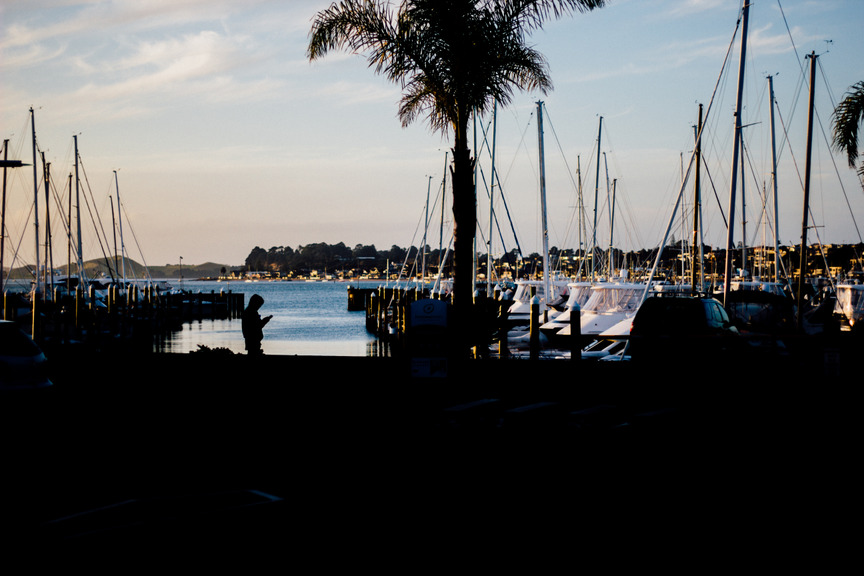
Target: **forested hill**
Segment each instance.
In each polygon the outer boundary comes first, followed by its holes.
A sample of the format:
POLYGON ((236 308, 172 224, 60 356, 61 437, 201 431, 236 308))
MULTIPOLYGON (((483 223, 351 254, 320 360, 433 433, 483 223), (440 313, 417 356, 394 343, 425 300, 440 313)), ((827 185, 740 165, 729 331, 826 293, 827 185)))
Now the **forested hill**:
MULTIPOLYGON (((119 278, 123 275, 125 263, 126 277, 130 279, 143 279, 148 277, 154 279, 179 279, 182 274, 183 279, 213 278, 226 274, 236 267, 210 262, 195 265, 179 264, 167 264, 163 266, 146 266, 132 259, 127 259, 124 263, 111 261, 110 269, 105 259, 95 259, 84 262, 85 275, 90 278, 111 277, 119 278)), ((12 269, 7 276, 11 279, 31 279, 33 275, 32 268, 22 267, 12 269)), ((66 264, 54 268, 61 275, 66 275, 66 264)), ((77 266, 72 264, 72 275, 77 274, 77 266)))
MULTIPOLYGON (((374 268, 383 268, 388 261, 393 266, 398 266, 415 257, 419 251, 415 246, 407 249, 393 245, 387 250, 379 250, 373 245, 358 244, 352 249, 341 242, 335 245, 320 243, 298 246, 296 250, 289 246, 271 247, 268 251, 256 246, 247 257, 244 263, 246 270, 255 271, 303 272, 311 270, 330 271, 342 268, 353 268, 359 266, 369 269, 374 268)), ((439 262, 439 251, 427 249, 427 261, 432 262, 439 262)))

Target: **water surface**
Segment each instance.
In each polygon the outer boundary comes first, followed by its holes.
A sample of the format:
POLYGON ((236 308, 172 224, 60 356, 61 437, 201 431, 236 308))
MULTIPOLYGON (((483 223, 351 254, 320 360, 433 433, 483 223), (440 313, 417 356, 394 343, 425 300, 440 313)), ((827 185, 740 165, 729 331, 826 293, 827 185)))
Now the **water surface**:
MULTIPOLYGON (((364 311, 347 311, 347 282, 305 282, 301 281, 257 282, 174 281, 173 286, 190 292, 230 291, 244 294, 247 304, 251 295, 257 293, 265 299, 260 311, 261 317, 273 315, 272 319, 264 328, 264 339, 262 346, 265 354, 288 355, 381 356, 377 340, 366 331, 364 311)), ((206 320, 184 323, 182 330, 171 334, 155 344, 155 352, 185 353, 198 350, 200 344, 209 348, 227 348, 236 353, 245 353, 240 318, 224 320, 206 320)))

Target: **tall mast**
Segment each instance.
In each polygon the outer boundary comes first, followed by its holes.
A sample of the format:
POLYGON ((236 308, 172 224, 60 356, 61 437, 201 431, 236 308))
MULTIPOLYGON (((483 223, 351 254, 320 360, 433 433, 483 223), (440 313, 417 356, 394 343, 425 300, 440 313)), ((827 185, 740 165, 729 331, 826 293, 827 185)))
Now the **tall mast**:
POLYGON ((71 223, 72 205, 72 173, 70 172, 68 177, 69 191, 67 217, 67 225, 66 229, 67 233, 67 258, 66 281, 67 294, 71 289, 71 257, 72 235, 71 223))
POLYGON ((446 187, 447 165, 447 152, 445 151, 444 171, 442 181, 442 192, 441 215, 441 219, 439 231, 439 265, 438 270, 439 278, 441 275, 441 269, 444 264, 443 247, 443 235, 445 215, 446 205, 445 206, 446 187))
POLYGON ((609 276, 612 276, 614 272, 614 217, 615 207, 616 189, 617 179, 613 179, 612 184, 612 194, 610 208, 610 232, 609 255, 609 276))
POLYGON ((599 120, 597 144, 597 163, 595 177, 595 184, 593 226, 593 237, 591 247, 592 264, 591 265, 591 281, 595 281, 595 255, 597 236, 597 211, 599 184, 599 170, 600 172, 599 160, 601 143, 602 125, 602 115, 599 120))
POLYGON ((41 154, 44 173, 45 201, 46 202, 45 209, 45 276, 44 274, 46 294, 51 292, 53 287, 53 263, 51 243, 50 214, 50 163, 46 163, 44 151, 41 154))
POLYGON ((493 104, 493 125, 491 155, 491 181, 490 192, 489 215, 489 227, 487 257, 487 273, 486 292, 487 298, 492 296, 492 240, 494 232, 493 224, 494 222, 494 194, 496 178, 495 173, 496 133, 497 135, 497 98, 493 104))
MULTIPOLYGON (((701 181, 700 177, 701 167, 701 139, 703 110, 703 106, 700 102, 698 113, 698 121, 696 129, 695 154, 694 197, 694 206, 691 252, 691 258, 692 262, 691 271, 691 291, 697 292, 697 260, 701 247, 701 243, 698 236, 700 224, 701 200, 701 181)), ((699 262, 701 271, 701 265, 702 261, 700 257, 699 262)))
POLYGON ((773 189, 774 215, 774 258, 775 282, 780 282, 779 249, 779 236, 778 198, 777 193, 778 189, 777 176, 777 165, 775 141, 774 104, 773 77, 768 75, 769 87, 770 111, 770 125, 772 160, 772 172, 771 176, 773 189))
POLYGON ((125 245, 123 237, 122 216, 122 208, 120 199, 119 186, 116 169, 114 170, 116 194, 117 198, 117 213, 120 235, 120 254, 122 270, 123 284, 124 288, 126 285, 125 261, 126 257, 125 252, 125 245))
MULTIPOLYGON (((745 185, 746 181, 745 174, 745 154, 743 150, 740 156, 741 180, 741 207, 742 239, 741 244, 742 248, 741 252, 742 256, 742 272, 746 279, 748 269, 747 240, 746 223, 747 225, 746 214, 746 202, 745 185)), ((743 135, 743 130, 738 134, 741 139, 741 147, 744 148, 743 135)))
MULTIPOLYGON (((474 173, 474 184, 473 195, 476 209, 476 199, 479 164, 479 160, 477 134, 477 111, 475 107, 472 117, 473 119, 473 133, 475 157, 473 165, 474 173)), ((476 289, 477 251, 477 235, 475 232, 474 241, 472 262, 471 287, 471 294, 473 295, 476 289)), ((456 160, 456 155, 454 152, 454 163, 456 160)), ((476 220, 474 225, 477 226, 476 220)), ((455 193, 454 195, 454 203, 455 201, 455 193)), ((454 270, 455 273, 455 265, 454 270)))
POLYGON ((2 198, 2 204, 0 204, 0 298, 2 298, 3 292, 3 275, 4 267, 3 267, 5 247, 5 223, 6 201, 7 168, 8 162, 8 148, 9 140, 5 138, 4 143, 2 198))
POLYGON ((537 101, 538 113, 538 132, 539 154, 540 191, 541 201, 541 212, 542 220, 541 225, 543 248, 543 267, 545 298, 548 303, 551 299, 551 287, 549 269, 549 256, 548 235, 547 218, 545 176, 545 162, 543 138, 543 124, 542 113, 543 101, 537 101))
POLYGON ((741 133, 741 126, 742 98, 746 57, 746 45, 748 29, 749 11, 749 0, 744 0, 742 10, 742 36, 739 62, 737 94, 735 117, 735 132, 733 142, 733 155, 731 165, 731 179, 729 203, 729 213, 726 248, 726 255, 724 272, 723 304, 726 304, 731 283, 733 254, 735 198, 737 181, 738 162, 741 133))
POLYGON ((109 196, 109 200, 111 205, 112 223, 113 240, 114 248, 114 264, 115 270, 119 270, 118 254, 117 237, 114 205, 113 198, 109 196))
POLYGON ((425 216, 424 227, 423 244, 421 248, 422 253, 421 256, 421 291, 426 279, 426 272, 425 268, 426 262, 426 257, 427 237, 429 225, 429 209, 430 193, 432 176, 427 176, 427 197, 425 205, 425 216))
POLYGON ((577 154, 577 169, 576 173, 577 179, 577 215, 578 237, 578 245, 580 257, 580 262, 579 269, 577 273, 577 279, 581 278, 584 268, 585 253, 584 250, 584 205, 582 191, 581 164, 581 158, 577 154))
POLYGON ((83 288, 84 273, 83 266, 82 235, 81 228, 80 205, 80 190, 79 163, 78 144, 77 135, 74 135, 75 173, 75 186, 76 206, 77 228, 77 256, 78 278, 78 286, 83 288))
MULTIPOLYGON (((606 202, 610 203, 610 187, 608 171, 608 166, 605 152, 601 154, 603 158, 606 189, 606 196, 607 194, 606 202)), ((606 273, 607 277, 611 277, 611 239, 612 213, 611 204, 610 207, 610 249, 605 262, 606 273)))
POLYGON ((32 139, 33 173, 34 189, 34 217, 35 239, 35 247, 36 257, 35 261, 36 269, 34 289, 37 294, 39 291, 39 273, 40 268, 39 249, 39 231, 38 208, 38 185, 37 162, 37 152, 35 122, 35 114, 32 106, 30 109, 31 119, 32 139))
POLYGON ((807 272, 807 238, 811 168, 811 159, 815 82, 815 74, 816 58, 815 51, 807 56, 811 61, 810 74, 807 145, 806 152, 804 194, 804 201, 802 221, 800 256, 800 267, 797 300, 798 312, 798 325, 799 329, 803 327, 803 287, 807 272))

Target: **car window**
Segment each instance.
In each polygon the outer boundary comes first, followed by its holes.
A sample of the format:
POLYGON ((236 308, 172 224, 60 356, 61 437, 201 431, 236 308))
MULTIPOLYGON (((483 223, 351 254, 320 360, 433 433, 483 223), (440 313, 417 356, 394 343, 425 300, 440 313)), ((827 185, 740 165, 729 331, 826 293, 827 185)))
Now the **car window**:
POLYGON ((706 312, 706 316, 709 326, 713 328, 723 328, 728 321, 728 317, 720 305, 716 302, 707 301, 705 304, 707 309, 706 312))

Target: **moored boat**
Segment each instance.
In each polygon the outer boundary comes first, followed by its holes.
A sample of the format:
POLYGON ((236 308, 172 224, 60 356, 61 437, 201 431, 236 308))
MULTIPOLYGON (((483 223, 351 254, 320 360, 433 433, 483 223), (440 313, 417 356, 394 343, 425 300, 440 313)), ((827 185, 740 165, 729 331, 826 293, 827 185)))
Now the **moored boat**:
POLYGON ((849 282, 844 282, 837 285, 836 290, 836 302, 834 310, 835 315, 840 318, 840 329, 843 331, 852 331, 858 323, 864 322, 864 284, 853 283, 849 282))

